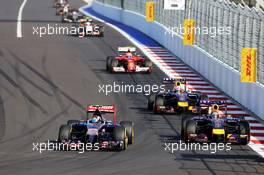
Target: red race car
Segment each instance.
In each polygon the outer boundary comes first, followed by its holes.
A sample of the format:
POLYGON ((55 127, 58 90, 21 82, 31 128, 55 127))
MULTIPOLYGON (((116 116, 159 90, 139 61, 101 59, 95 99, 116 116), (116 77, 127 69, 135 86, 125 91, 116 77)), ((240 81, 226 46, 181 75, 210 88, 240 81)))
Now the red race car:
POLYGON ((129 72, 133 73, 137 72, 146 73, 151 73, 152 71, 152 62, 144 57, 137 54, 136 52, 136 48, 134 47, 119 47, 118 50, 118 56, 115 57, 111 56, 107 57, 106 66, 107 70, 111 72, 111 73, 120 72, 129 72))

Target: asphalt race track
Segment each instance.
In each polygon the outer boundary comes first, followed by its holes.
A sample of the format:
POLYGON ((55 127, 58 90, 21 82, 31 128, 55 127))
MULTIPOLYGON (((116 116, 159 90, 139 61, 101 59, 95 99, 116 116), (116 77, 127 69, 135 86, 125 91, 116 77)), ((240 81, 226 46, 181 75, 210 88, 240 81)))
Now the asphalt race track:
MULTIPOLYGON (((67 174, 71 175, 87 173, 92 175, 111 174, 149 174, 153 175, 168 174, 264 174, 264 160, 247 146, 232 145, 232 151, 219 151, 213 154, 208 151, 177 151, 173 154, 164 150, 164 142, 179 142, 180 136, 180 130, 181 116, 169 115, 154 115, 146 109, 146 98, 143 94, 129 93, 114 93, 107 96, 99 91, 98 85, 117 83, 132 84, 160 84, 162 79, 165 75, 155 66, 153 74, 110 74, 105 69, 105 61, 107 56, 114 55, 118 46, 126 46, 132 44, 116 31, 105 25, 105 38, 78 38, 64 35, 56 36, 45 36, 41 38, 33 34, 32 26, 60 25, 60 17, 55 16, 55 10, 52 6, 52 0, 28 0, 23 12, 23 21, 22 26, 23 38, 16 38, 16 23, 17 15, 20 4, 15 0, 2 0, 0 7, 0 127, 0 174, 37 175, 50 175, 67 174), (125 152, 86 152, 82 154, 74 151, 69 152, 59 151, 45 151, 41 154, 37 151, 32 151, 33 143, 57 139, 59 126, 70 119, 79 119, 85 115, 85 105, 90 104, 116 104, 118 111, 118 120, 131 120, 135 122, 136 132, 135 144, 129 147, 125 152)), ((80 1, 70 1, 74 6, 79 7, 85 4, 80 1)))

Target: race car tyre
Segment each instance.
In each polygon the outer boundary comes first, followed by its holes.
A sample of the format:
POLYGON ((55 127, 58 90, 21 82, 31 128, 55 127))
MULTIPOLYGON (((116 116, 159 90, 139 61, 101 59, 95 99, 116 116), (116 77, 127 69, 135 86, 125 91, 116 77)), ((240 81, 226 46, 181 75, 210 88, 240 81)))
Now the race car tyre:
POLYGON ((65 141, 69 141, 71 138, 71 126, 67 125, 62 125, 59 130, 58 141, 59 142, 65 141))
POLYGON ((64 20, 64 16, 63 14, 61 22, 63 23, 67 22, 64 20))
POLYGON ((181 139, 184 140, 184 138, 186 130, 186 126, 187 122, 193 117, 190 115, 182 115, 181 130, 181 139))
POLYGON ((114 128, 113 132, 113 136, 115 141, 123 141, 126 137, 126 131, 124 127, 122 126, 118 126, 114 128))
POLYGON ((128 144, 133 144, 134 142, 134 123, 131 121, 121 121, 120 124, 122 126, 126 129, 126 133, 128 138, 128 144))
POLYGON ((127 137, 126 130, 123 126, 119 127, 115 127, 113 131, 113 136, 115 141, 123 141, 124 145, 123 143, 123 147, 122 150, 126 150, 128 146, 128 141, 127 137))
POLYGON ((110 70, 113 74, 114 72, 113 67, 117 67, 118 65, 118 60, 113 59, 111 62, 110 70))
POLYGON ((151 61, 147 60, 146 60, 144 64, 145 64, 145 67, 149 67, 149 69, 148 73, 151 73, 153 68, 153 65, 151 61))
POLYGON ((183 140, 184 142, 185 138, 185 134, 186 128, 185 130, 182 124, 181 129, 181 140, 183 140))
POLYGON ((106 68, 109 72, 111 66, 112 60, 115 58, 111 56, 108 56, 107 59, 106 64, 106 68))
POLYGON ((104 37, 104 30, 103 26, 100 26, 99 29, 99 33, 100 33, 99 37, 104 37))
POLYGON ((184 141, 187 142, 188 142, 188 135, 191 134, 196 134, 196 130, 197 126, 196 127, 196 122, 192 120, 190 120, 186 122, 186 131, 183 133, 185 133, 184 136, 184 141))
POLYGON ((100 37, 104 37, 104 32, 101 32, 99 36, 100 37))
POLYGON ((159 112, 157 108, 159 106, 164 106, 164 99, 161 97, 157 97, 155 100, 153 107, 153 110, 154 114, 160 113, 159 112))
POLYGON ((67 121, 67 125, 69 125, 69 126, 73 124, 79 124, 81 122, 78 120, 69 120, 67 121))
POLYGON ((250 126, 248 122, 246 121, 240 121, 240 134, 243 135, 248 135, 248 137, 246 138, 241 139, 241 144, 243 145, 247 145, 249 143, 250 139, 250 126))
POLYGON ((153 105, 156 97, 156 93, 152 93, 149 97, 147 101, 147 109, 149 110, 153 110, 153 105))

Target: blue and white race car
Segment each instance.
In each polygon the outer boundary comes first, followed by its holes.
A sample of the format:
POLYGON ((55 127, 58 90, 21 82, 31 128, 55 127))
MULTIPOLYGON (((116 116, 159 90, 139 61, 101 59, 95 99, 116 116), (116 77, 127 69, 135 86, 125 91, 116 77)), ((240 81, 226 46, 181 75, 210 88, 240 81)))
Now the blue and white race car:
POLYGON ((128 145, 134 143, 134 123, 131 121, 122 121, 117 124, 116 117, 116 110, 115 106, 105 105, 107 106, 95 105, 87 105, 87 120, 69 120, 66 124, 61 126, 59 130, 58 142, 71 144, 88 143, 97 144, 100 150, 123 150, 127 149, 128 145), (108 120, 102 116, 107 113, 113 113, 113 120, 108 120))

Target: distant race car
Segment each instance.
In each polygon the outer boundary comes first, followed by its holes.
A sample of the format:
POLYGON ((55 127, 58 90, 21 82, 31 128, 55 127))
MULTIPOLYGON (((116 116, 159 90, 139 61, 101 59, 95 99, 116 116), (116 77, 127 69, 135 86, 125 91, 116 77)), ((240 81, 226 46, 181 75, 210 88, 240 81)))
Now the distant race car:
POLYGON ((72 10, 62 15, 62 23, 67 23, 65 22, 71 23, 75 23, 80 22, 86 20, 86 16, 79 12, 79 10, 75 9, 72 10))
POLYGON ((164 84, 172 84, 174 88, 167 90, 169 91, 153 93, 149 97, 147 103, 147 107, 149 110, 153 110, 154 113, 175 113, 184 112, 197 113, 200 109, 200 101, 208 99, 207 95, 201 93, 197 91, 191 91, 186 88, 186 79, 182 78, 164 78, 163 81, 164 84))
POLYGON ((244 119, 244 117, 233 117, 224 113, 220 111, 221 108, 227 110, 227 106, 225 101, 202 101, 201 103, 203 107, 207 106, 209 113, 201 113, 194 116, 183 117, 182 121, 181 138, 186 142, 227 142, 241 144, 245 145, 249 143, 250 137, 250 129, 249 122, 244 119))
POLYGON ((119 123, 117 123, 116 118, 116 110, 115 106, 107 105, 108 106, 94 105, 88 105, 87 108, 87 120, 70 120, 65 124, 61 126, 59 130, 58 141, 59 143, 70 144, 70 145, 74 144, 79 145, 79 143, 91 143, 93 144, 98 143, 100 150, 119 150, 119 151, 127 149, 128 144, 133 144, 134 140, 134 123, 131 121, 122 121, 119 123), (107 120, 103 114, 106 115, 111 112, 113 116, 113 120, 107 120))
POLYGON ((69 3, 68 0, 54 0, 53 7, 55 8, 59 8, 64 6, 64 5, 69 3))
POLYGON ((140 55, 136 54, 136 48, 134 47, 118 47, 118 55, 116 56, 111 56, 107 57, 106 64, 106 69, 112 73, 123 72, 133 73, 137 72, 146 73, 151 73, 153 68, 152 63, 151 61, 140 55))
POLYGON ((71 14, 73 12, 78 12, 80 11, 76 8, 70 7, 70 5, 68 4, 65 5, 56 9, 56 16, 62 16, 67 14, 71 14))
POLYGON ((63 16, 65 14, 64 10, 64 6, 56 8, 56 16, 63 16))
POLYGON ((77 31, 76 36, 82 37, 89 36, 94 36, 103 37, 104 35, 104 26, 102 26, 93 21, 91 18, 87 19, 87 18, 83 20, 79 20, 80 23, 78 24, 73 25, 72 28, 73 26, 76 30, 77 31))

